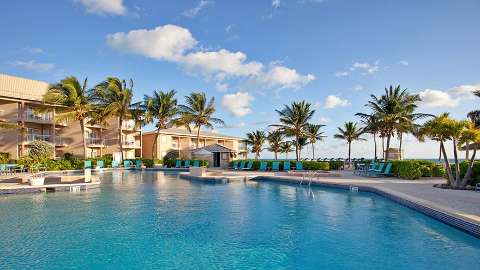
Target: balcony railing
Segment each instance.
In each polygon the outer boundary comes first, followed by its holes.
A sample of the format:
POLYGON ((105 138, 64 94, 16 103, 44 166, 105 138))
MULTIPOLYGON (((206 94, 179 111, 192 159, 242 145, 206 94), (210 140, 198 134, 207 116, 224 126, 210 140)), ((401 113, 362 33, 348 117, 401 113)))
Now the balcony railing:
POLYGON ((87 143, 90 145, 104 145, 104 140, 99 138, 87 138, 87 143))
MULTIPOLYGON (((25 140, 25 141, 29 143, 35 141, 41 141, 48 142, 53 144, 53 140, 54 136, 50 135, 31 134, 27 134, 25 140)), ((59 136, 55 136, 55 144, 58 145, 62 145, 66 144, 65 140, 63 137, 59 136)))
POLYGON ((24 117, 25 120, 44 121, 52 121, 53 119, 50 113, 37 114, 33 112, 27 112, 29 111, 25 112, 24 117))
POLYGON ((123 144, 124 147, 140 147, 140 143, 135 141, 124 141, 123 144))
POLYGON ((122 129, 127 130, 135 130, 137 129, 136 125, 134 121, 127 121, 122 123, 122 129))

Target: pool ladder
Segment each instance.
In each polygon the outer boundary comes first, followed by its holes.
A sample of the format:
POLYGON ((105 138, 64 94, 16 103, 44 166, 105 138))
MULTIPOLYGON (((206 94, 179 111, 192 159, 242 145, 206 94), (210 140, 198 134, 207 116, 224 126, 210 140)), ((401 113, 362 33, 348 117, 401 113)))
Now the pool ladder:
POLYGON ((310 186, 312 181, 313 181, 316 176, 317 181, 320 175, 321 171, 309 171, 305 173, 304 172, 302 179, 299 184, 302 185, 303 183, 308 181, 308 186, 310 186))

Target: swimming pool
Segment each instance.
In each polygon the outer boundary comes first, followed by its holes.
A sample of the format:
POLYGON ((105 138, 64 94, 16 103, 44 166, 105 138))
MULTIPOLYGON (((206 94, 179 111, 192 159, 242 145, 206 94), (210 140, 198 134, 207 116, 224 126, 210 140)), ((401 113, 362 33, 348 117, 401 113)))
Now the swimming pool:
POLYGON ((100 174, 103 182, 101 189, 75 193, 62 192, 0 197, 0 269, 143 269, 474 269, 480 260, 480 240, 421 214, 376 195, 368 193, 353 193, 338 189, 311 188, 268 182, 213 184, 177 179, 176 175, 166 175, 162 172, 113 171, 100 174))

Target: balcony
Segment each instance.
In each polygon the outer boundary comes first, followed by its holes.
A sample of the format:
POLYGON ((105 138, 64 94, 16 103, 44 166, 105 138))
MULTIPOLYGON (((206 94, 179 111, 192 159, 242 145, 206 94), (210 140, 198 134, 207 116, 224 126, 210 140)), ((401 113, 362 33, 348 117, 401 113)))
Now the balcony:
POLYGON ((51 123, 53 122, 53 118, 51 114, 49 113, 36 113, 32 111, 26 111, 23 116, 23 120, 31 122, 44 122, 51 123))
POLYGON ((141 147, 139 142, 135 141, 125 141, 122 143, 122 147, 125 148, 139 148, 141 147))
POLYGON ((127 120, 122 123, 122 130, 126 132, 134 132, 139 131, 135 123, 135 121, 131 120, 127 120))
MULTIPOLYGON (((24 141, 26 144, 30 144, 31 143, 34 141, 40 141, 47 142, 53 144, 53 142, 54 136, 50 135, 31 134, 27 134, 24 141)), ((67 144, 65 138, 64 138, 60 136, 55 136, 55 146, 66 146, 67 144)))
POLYGON ((103 139, 91 137, 89 138, 87 138, 87 143, 88 147, 104 147, 105 145, 105 141, 103 139))

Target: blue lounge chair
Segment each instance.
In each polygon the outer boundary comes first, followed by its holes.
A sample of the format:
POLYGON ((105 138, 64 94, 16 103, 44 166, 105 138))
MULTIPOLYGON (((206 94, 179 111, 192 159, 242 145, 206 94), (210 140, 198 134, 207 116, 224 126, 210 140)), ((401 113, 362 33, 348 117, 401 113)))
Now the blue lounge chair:
POLYGON ((91 169, 92 167, 92 161, 90 160, 85 160, 84 163, 84 168, 87 169, 91 169))
POLYGON ((193 167, 200 167, 200 161, 198 160, 194 160, 193 163, 193 167))
POLYGON ((233 162, 231 169, 235 169, 233 170, 237 169, 237 168, 239 161, 237 160, 233 162))
POLYGON ((135 162, 135 168, 137 169, 141 169, 142 167, 142 161, 139 159, 138 158, 135 162))
POLYGON ((132 162, 129 160, 124 160, 123 164, 124 168, 131 168, 132 166, 132 162))
POLYGON ((118 161, 114 160, 112 160, 112 168, 118 168, 119 165, 118 161))
POLYGON ((283 169, 284 171, 288 171, 292 168, 291 167, 290 161, 284 161, 283 164, 283 169))
POLYGON ((184 165, 185 169, 186 168, 190 167, 190 162, 192 161, 188 160, 185 160, 184 165))
POLYGON ((372 161, 368 167, 366 164, 363 166, 355 168, 354 173, 355 174, 360 175, 365 174, 368 170, 373 169, 375 169, 377 164, 373 161, 372 161))
POLYGON ((8 172, 6 164, 0 164, 0 174, 7 174, 8 172))
POLYGON ((265 161, 263 161, 260 163, 260 167, 259 170, 262 171, 266 171, 267 169, 267 165, 269 164, 265 161))
POLYGON ((387 163, 384 168, 383 172, 380 172, 374 175, 376 177, 385 176, 383 177, 390 176, 391 176, 391 173, 392 163, 387 163))
POLYGON ((303 170, 303 163, 299 161, 297 161, 296 164, 296 170, 303 170))
POLYGON ((97 169, 98 167, 99 169, 104 167, 104 161, 102 160, 97 160, 96 165, 97 169))
POLYGON ((180 168, 182 165, 182 160, 178 159, 176 161, 175 168, 180 168))
POLYGON ((273 161, 272 164, 272 171, 279 171, 279 166, 280 162, 276 161, 273 161))
POLYGON ((373 169, 369 169, 366 173, 367 176, 375 176, 377 174, 382 172, 385 166, 385 163, 383 162, 381 162, 377 168, 373 169))
POLYGON ((242 170, 252 170, 253 162, 254 161, 249 161, 246 166, 247 167, 242 168, 242 170))
POLYGON ((245 166, 245 161, 242 160, 240 163, 239 167, 235 169, 242 170, 243 170, 243 169, 245 166))

